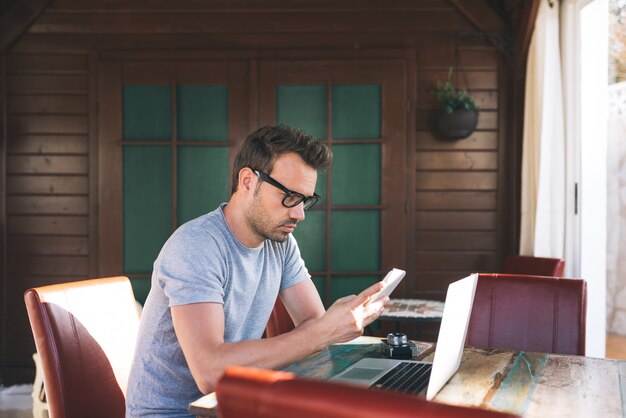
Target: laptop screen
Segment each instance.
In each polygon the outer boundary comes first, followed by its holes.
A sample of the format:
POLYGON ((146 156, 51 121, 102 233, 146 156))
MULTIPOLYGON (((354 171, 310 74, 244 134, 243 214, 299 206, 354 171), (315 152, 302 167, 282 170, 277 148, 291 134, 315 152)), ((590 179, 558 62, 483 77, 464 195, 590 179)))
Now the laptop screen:
MULTIPOLYGON (((458 369, 462 356, 478 278, 478 274, 474 274, 449 285, 446 297, 445 305, 435 353, 430 374, 426 396, 428 400, 432 399, 447 382, 458 369)), ((385 387, 377 385, 383 380, 387 380, 391 371, 398 368, 398 363, 418 363, 414 361, 406 360, 371 358, 363 358, 339 374, 332 377, 331 380, 366 386, 385 387)), ((407 380, 408 386, 412 384, 410 380, 415 378, 406 373, 402 372, 402 379, 407 380)))

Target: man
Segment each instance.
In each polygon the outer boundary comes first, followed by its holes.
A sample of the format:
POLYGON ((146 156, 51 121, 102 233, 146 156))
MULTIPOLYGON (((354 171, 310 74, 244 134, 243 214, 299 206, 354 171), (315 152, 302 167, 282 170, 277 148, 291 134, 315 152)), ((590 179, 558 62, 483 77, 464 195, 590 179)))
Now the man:
POLYGON ((299 130, 283 126, 260 128, 247 137, 234 162, 232 193, 229 203, 180 227, 165 244, 154 264, 151 289, 143 311, 136 351, 127 389, 127 416, 188 416, 187 407, 190 402, 212 391, 226 367, 232 364, 265 368, 279 368, 332 344, 350 340, 362 334, 363 328, 379 316, 387 299, 367 304, 368 299, 382 287, 380 283, 370 287, 357 296, 352 295, 339 300, 326 311, 305 267, 292 233, 305 216, 305 212, 320 198, 314 193, 318 169, 329 168, 332 157, 327 147, 299 130), (293 331, 272 338, 260 339, 278 294, 296 325, 293 331))

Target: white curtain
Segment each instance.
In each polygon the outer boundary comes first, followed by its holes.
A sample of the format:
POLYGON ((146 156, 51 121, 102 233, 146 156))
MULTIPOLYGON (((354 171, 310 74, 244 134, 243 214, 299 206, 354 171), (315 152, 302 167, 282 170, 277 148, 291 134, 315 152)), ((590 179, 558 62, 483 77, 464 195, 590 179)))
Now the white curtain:
POLYGON ((619 334, 626 335, 626 179, 626 82, 610 85, 609 91, 610 99, 609 104, 607 179, 607 223, 610 227, 607 232, 607 331, 619 334))
POLYGON ((520 246, 520 254, 560 258, 564 258, 565 208, 565 149, 561 68, 559 37, 559 1, 541 0, 528 54, 526 78, 522 167, 521 223, 520 246))

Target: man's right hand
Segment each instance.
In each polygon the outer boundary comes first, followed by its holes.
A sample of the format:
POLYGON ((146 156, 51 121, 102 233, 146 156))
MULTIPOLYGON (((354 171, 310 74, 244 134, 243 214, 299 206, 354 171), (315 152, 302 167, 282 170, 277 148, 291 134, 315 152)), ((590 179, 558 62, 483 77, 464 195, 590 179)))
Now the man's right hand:
POLYGON ((321 343, 320 350, 330 344, 349 341, 362 335, 364 328, 375 320, 382 314, 385 303, 390 299, 386 297, 371 303, 367 303, 373 295, 380 291, 383 286, 382 282, 378 282, 356 295, 351 295, 339 299, 329 308, 325 314, 311 325, 319 327, 316 331, 316 335, 327 337, 321 343))

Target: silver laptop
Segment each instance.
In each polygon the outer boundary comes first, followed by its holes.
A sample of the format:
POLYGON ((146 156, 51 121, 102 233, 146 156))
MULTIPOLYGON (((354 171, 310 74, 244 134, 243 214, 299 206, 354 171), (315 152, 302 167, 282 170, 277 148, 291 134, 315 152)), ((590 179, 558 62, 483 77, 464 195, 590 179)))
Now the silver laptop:
POLYGON ((447 292, 443 315, 433 362, 423 362, 408 360, 365 358, 352 365, 342 372, 334 376, 330 380, 377 388, 396 390, 409 393, 422 394, 426 391, 426 399, 431 400, 455 373, 460 365, 477 283, 478 275, 473 274, 465 278, 450 284, 447 292))

